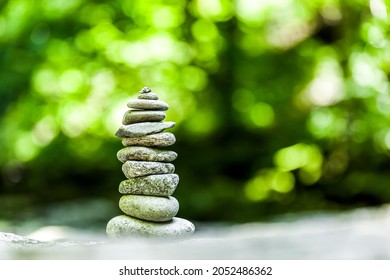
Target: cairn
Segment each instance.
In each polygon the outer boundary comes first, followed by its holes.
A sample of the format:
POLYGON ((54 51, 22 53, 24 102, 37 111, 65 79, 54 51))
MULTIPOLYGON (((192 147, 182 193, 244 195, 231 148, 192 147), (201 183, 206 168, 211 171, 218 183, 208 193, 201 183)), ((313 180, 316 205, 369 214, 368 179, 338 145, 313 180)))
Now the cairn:
POLYGON ((122 144, 126 147, 118 151, 117 158, 123 163, 122 170, 127 179, 121 182, 119 186, 119 192, 123 195, 119 202, 119 208, 125 213, 110 220, 107 225, 106 232, 109 237, 119 239, 133 237, 179 238, 191 235, 196 230, 192 223, 184 219, 175 217, 179 209, 179 202, 172 196, 179 182, 179 176, 174 174, 175 168, 171 162, 177 158, 177 152, 160 149, 175 144, 176 139, 173 133, 163 131, 174 126, 175 122, 162 122, 166 117, 165 112, 169 107, 167 103, 159 100, 158 96, 145 86, 141 91, 137 99, 128 101, 127 105, 130 109, 123 116, 122 125, 115 134, 118 137, 122 138, 122 144))

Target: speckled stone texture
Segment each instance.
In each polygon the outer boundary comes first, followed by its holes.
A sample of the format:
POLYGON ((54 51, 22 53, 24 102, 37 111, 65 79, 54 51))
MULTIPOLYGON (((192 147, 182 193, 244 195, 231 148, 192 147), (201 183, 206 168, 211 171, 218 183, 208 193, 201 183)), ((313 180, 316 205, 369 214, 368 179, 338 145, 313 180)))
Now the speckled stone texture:
POLYGON ((121 141, 124 146, 137 146, 156 147, 165 147, 170 146, 174 144, 176 140, 175 136, 172 133, 168 132, 161 132, 163 133, 158 133, 141 137, 125 138, 121 141))
POLYGON ((174 165, 170 163, 166 163, 146 161, 126 161, 122 166, 122 170, 125 176, 130 179, 133 178, 149 175, 158 174, 168 174, 172 173, 176 170, 175 169, 174 165))
POLYGON ((154 100, 141 99, 137 99, 135 100, 130 100, 127 104, 128 107, 131 108, 135 109, 152 110, 159 110, 164 111, 168 110, 169 107, 168 104, 162 101, 154 100))
POLYGON ((159 98, 157 94, 150 92, 148 93, 140 93, 142 94, 138 95, 138 99, 143 99, 154 100, 158 100, 159 98))
POLYGON ((122 124, 115 134, 118 137, 122 138, 122 144, 126 147, 117 152, 117 159, 123 163, 122 171, 128 179, 121 182, 119 186, 119 192, 123 195, 119 202, 119 207, 125 215, 115 217, 107 225, 107 235, 114 238, 143 237, 161 237, 174 238, 187 236, 193 233, 195 228, 191 222, 175 217, 179 210, 179 202, 172 196, 179 182, 179 176, 175 173, 175 167, 171 162, 175 160, 177 156, 176 152, 160 150, 159 148, 166 147, 174 144, 176 139, 173 134, 164 130, 174 127, 175 122, 163 122, 166 116, 164 111, 168 110, 168 104, 158 100, 157 94, 153 93, 150 88, 144 87, 136 100, 131 100, 126 104, 130 109, 123 115, 122 124))
POLYGON ((130 160, 148 161, 169 162, 174 161, 177 157, 177 153, 172 151, 167 151, 156 149, 144 147, 130 146, 132 147, 126 147, 118 151, 117 156, 118 160, 123 163, 130 160))
POLYGON ((143 122, 159 122, 165 119, 166 116, 164 112, 160 111, 148 111, 128 110, 123 117, 122 122, 123 125, 125 125, 143 122))
POLYGON ((151 175, 142 177, 134 178, 127 180, 121 182, 119 186, 119 192, 122 194, 137 194, 142 195, 165 196, 169 196, 173 194, 179 182, 179 176, 176 174, 164 174, 162 175, 151 175))
POLYGON ((188 237, 192 235, 195 230, 194 225, 190 222, 182 218, 174 217, 171 221, 158 223, 153 223, 134 218, 126 215, 120 215, 110 220, 107 225, 106 232, 108 237, 116 239, 121 239, 141 237, 150 237, 166 239, 171 239, 188 237))
POLYGON ((126 214, 133 217, 148 221, 161 222, 168 221, 172 219, 177 213, 179 209, 179 204, 177 200, 172 196, 166 197, 148 196, 140 195, 125 195, 120 198, 119 205, 120 209, 126 214))
POLYGON ((127 125, 123 125, 119 128, 115 134, 118 137, 138 137, 161 132, 166 129, 168 128, 172 128, 175 124, 174 122, 142 122, 144 123, 139 123, 127 125))

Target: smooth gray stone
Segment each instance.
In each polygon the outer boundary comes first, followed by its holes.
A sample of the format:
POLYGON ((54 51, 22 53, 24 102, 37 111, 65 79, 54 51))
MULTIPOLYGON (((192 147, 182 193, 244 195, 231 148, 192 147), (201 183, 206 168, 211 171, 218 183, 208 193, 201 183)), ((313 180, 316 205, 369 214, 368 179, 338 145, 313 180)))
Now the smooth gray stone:
POLYGON ((161 132, 163 133, 158 133, 139 137, 125 138, 122 140, 122 144, 127 147, 128 146, 135 146, 156 147, 165 147, 173 145, 176 141, 175 135, 169 132, 161 132))
POLYGON ((161 174, 159 175, 152 175, 141 177, 134 178, 122 181, 119 186, 119 192, 122 194, 151 195, 154 196, 169 196, 173 194, 179 182, 179 176, 176 174, 161 174))
POLYGON ((177 157, 177 153, 173 151, 167 151, 144 147, 130 146, 132 147, 126 147, 122 149, 117 152, 117 159, 123 163, 129 160, 151 161, 162 162, 170 162, 174 161, 177 157))
POLYGON ((174 127, 175 123, 176 122, 145 122, 141 123, 138 123, 126 125, 122 125, 117 131, 115 134, 118 137, 124 138, 127 137, 131 138, 132 137, 138 137, 157 133, 161 132, 166 129, 174 127))
POLYGON ((134 110, 128 110, 124 115, 122 120, 122 124, 125 125, 143 122, 159 122, 165 119, 166 116, 164 112, 160 111, 144 111, 138 110, 140 111, 134 110))
POLYGON ((158 110, 165 111, 169 109, 169 108, 168 104, 162 101, 157 100, 139 99, 133 99, 135 100, 130 100, 127 104, 128 107, 131 108, 135 109, 152 110, 158 110))
POLYGON ((126 214, 133 217, 148 221, 160 222, 169 221, 178 213, 179 209, 179 204, 176 198, 171 196, 167 197, 148 196, 140 195, 125 195, 120 198, 119 204, 119 208, 126 214))
POLYGON ((152 92, 148 92, 150 93, 141 93, 138 97, 138 99, 156 100, 160 99, 159 98, 158 95, 152 92))
POLYGON ((168 239, 183 238, 191 236, 195 232, 195 227, 192 223, 187 220, 181 218, 175 217, 170 221, 166 222, 162 222, 158 223, 145 221, 125 215, 121 215, 115 217, 108 222, 106 229, 107 236, 114 239, 120 239, 144 237, 159 238, 168 239))
POLYGON ((168 174, 172 173, 176 170, 175 169, 174 165, 170 163, 166 163, 147 161, 126 161, 122 166, 122 170, 125 176, 130 179, 133 178, 149 175, 158 174, 168 174))

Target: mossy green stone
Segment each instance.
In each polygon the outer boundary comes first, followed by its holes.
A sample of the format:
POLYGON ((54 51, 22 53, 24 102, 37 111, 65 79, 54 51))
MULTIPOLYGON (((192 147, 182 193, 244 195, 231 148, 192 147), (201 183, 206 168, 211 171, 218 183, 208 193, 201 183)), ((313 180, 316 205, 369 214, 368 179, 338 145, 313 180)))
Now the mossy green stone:
POLYGON ((138 238, 143 237, 154 238, 169 239, 173 239, 189 237, 194 233, 195 229, 194 225, 190 222, 184 219, 176 217, 169 221, 165 222, 155 223, 157 222, 150 222, 135 218, 125 215, 121 215, 115 217, 108 222, 106 229, 107 237, 115 239, 138 238))
POLYGON ((162 222, 171 220, 177 213, 179 209, 179 204, 176 198, 171 196, 167 197, 148 196, 140 195, 125 195, 120 198, 119 205, 120 209, 126 214, 133 217, 149 221, 162 222))
POLYGON ((153 196, 169 196, 173 194, 179 182, 179 176, 176 174, 162 174, 158 175, 152 175, 134 178, 122 181, 119 186, 119 193, 123 194, 152 195, 153 196))

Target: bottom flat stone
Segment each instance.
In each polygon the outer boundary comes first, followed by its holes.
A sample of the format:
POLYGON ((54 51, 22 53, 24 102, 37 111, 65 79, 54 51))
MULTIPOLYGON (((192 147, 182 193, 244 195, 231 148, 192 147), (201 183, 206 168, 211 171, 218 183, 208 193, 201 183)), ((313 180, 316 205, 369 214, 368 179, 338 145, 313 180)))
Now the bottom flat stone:
POLYGON ((125 215, 121 215, 115 217, 108 222, 106 230, 107 236, 114 239, 121 239, 139 237, 150 237, 170 239, 181 238, 186 237, 192 235, 195 230, 195 226, 187 220, 181 218, 175 217, 170 221, 166 222, 151 222, 145 221, 125 215))

